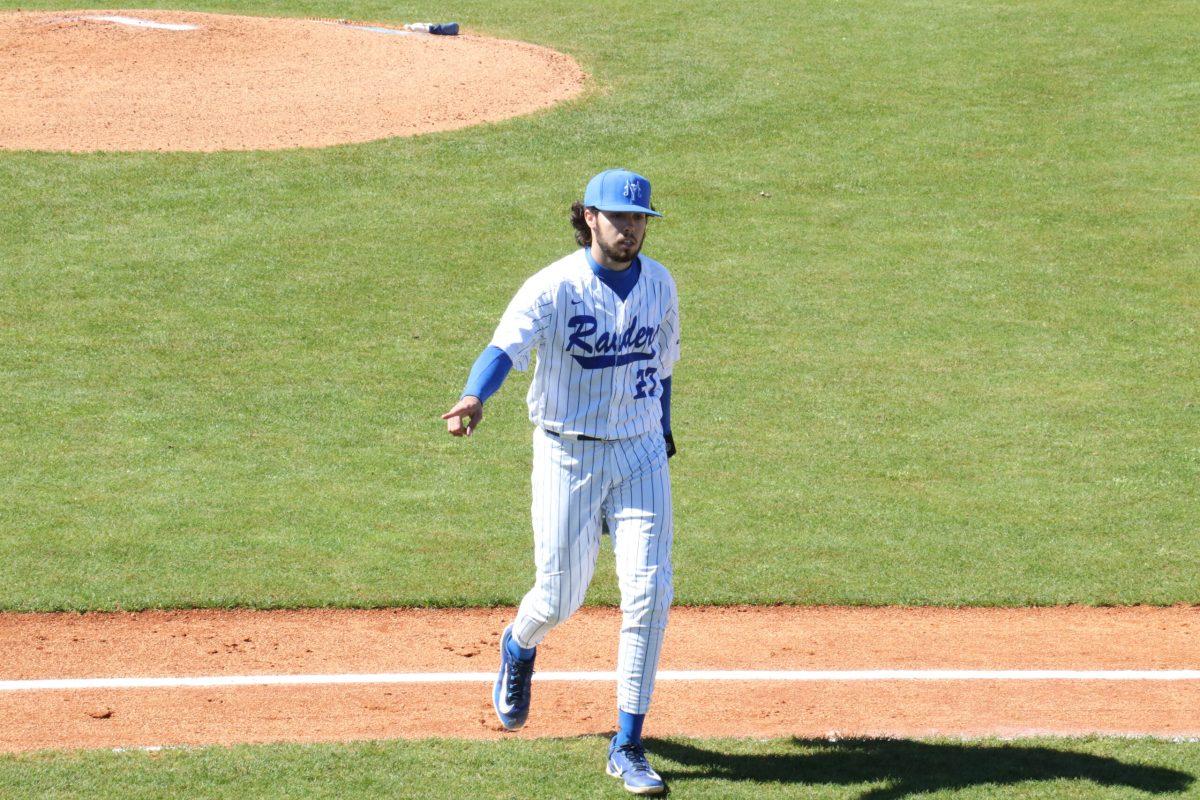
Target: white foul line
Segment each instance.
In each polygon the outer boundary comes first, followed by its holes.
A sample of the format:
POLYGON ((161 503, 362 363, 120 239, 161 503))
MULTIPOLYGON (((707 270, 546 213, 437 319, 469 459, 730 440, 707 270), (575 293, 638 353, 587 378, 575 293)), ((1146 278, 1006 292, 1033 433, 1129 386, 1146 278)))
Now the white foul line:
MULTIPOLYGON (((895 669, 883 670, 770 671, 766 670, 662 670, 657 673, 658 681, 769 681, 792 682, 889 681, 1185 681, 1200 680, 1200 670, 1005 670, 895 669)), ((370 684, 489 683, 495 680, 495 672, 442 672, 438 673, 381 673, 213 676, 0 680, 0 692, 63 690, 171 688, 370 684)), ((617 673, 600 671, 577 671, 573 672, 538 672, 534 677, 535 681, 558 682, 617 681, 617 673)))

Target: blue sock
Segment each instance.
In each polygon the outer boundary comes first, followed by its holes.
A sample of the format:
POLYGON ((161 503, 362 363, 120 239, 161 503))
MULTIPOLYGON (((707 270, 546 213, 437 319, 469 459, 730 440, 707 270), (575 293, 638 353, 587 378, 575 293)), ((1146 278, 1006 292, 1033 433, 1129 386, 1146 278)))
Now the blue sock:
POLYGON ((536 652, 536 648, 524 648, 519 645, 514 637, 510 636, 507 645, 507 651, 512 658, 522 661, 527 661, 533 658, 536 652))
POLYGON ((642 729, 645 718, 645 714, 633 714, 619 710, 618 719, 619 729, 614 742, 618 747, 628 744, 639 744, 641 740, 642 729))

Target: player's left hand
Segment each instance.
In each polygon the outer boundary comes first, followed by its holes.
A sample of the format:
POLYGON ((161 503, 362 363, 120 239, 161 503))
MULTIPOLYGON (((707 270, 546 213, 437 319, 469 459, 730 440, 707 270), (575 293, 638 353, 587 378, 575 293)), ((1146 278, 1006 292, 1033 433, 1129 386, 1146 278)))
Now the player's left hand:
POLYGON ((470 436, 483 418, 483 405, 479 398, 472 396, 465 396, 440 418, 447 421, 447 428, 449 433, 454 436, 470 436), (464 417, 466 421, 464 426, 464 417))

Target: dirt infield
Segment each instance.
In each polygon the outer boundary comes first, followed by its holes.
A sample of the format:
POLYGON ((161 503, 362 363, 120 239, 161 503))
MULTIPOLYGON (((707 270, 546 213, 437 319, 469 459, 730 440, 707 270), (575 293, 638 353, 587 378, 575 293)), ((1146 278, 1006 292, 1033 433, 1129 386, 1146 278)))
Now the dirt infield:
MULTIPOLYGON (((661 670, 815 670, 942 669, 1001 670, 1180 670, 1200 667, 1200 609, 1194 607, 1097 609, 867 609, 775 608, 676 608, 672 614, 661 670)), ((0 751, 282 741, 314 741, 441 736, 481 738, 577 735, 609 731, 613 723, 614 688, 607 680, 537 682, 531 721, 521 734, 502 733, 494 719, 487 682, 441 682, 434 683, 0 691, 0 751)), ((495 670, 498 637, 512 609, 473 610, 281 611, 198 611, 103 614, 0 615, 0 681, 73 678, 410 673, 481 673, 495 670)), ((660 681, 647 727, 649 736, 866 736, 1085 734, 1200 735, 1200 679, 1169 681, 1040 680, 982 680, 660 681)), ((539 650, 538 672, 610 671, 615 663, 619 611, 587 608, 555 631, 539 650)))
POLYGON ((208 151, 314 147, 449 130, 532 112, 580 93, 585 75, 570 57, 536 45, 472 35, 434 36, 345 21, 265 18, 172 11, 108 11, 0 12, 0 149, 71 151, 208 151))

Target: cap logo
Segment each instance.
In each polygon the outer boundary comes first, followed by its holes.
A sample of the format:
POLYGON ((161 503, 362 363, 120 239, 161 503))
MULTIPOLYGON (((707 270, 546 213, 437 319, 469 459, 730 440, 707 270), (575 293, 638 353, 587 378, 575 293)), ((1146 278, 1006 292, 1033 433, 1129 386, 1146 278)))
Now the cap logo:
POLYGON ((634 180, 630 180, 625 183, 622 194, 632 203, 638 203, 642 188, 639 182, 634 180))

